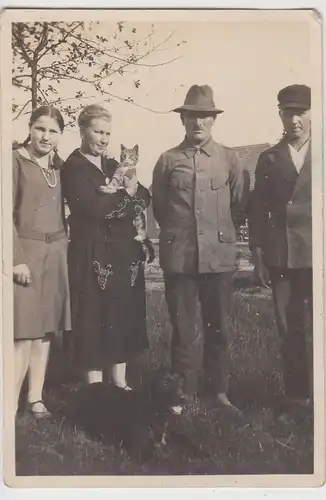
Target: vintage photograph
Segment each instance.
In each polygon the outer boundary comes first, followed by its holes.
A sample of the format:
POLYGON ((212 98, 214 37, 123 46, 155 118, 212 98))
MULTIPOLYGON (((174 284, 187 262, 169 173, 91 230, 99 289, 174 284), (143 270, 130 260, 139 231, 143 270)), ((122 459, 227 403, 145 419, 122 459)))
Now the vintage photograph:
POLYGON ((324 481, 323 261, 322 178, 322 95, 321 20, 315 11, 222 11, 6 10, 2 17, 2 190, 4 322, 4 377, 5 481, 12 486, 70 486, 70 479, 90 480, 89 484, 125 486, 128 478, 145 487, 145 481, 163 476, 184 485, 238 484, 259 485, 263 479, 282 483, 316 485, 324 481))

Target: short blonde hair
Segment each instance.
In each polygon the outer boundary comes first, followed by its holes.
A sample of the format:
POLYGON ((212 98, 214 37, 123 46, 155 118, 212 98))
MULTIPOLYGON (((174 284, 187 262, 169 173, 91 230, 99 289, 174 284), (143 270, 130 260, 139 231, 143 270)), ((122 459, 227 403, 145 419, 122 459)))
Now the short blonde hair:
POLYGON ((95 104, 91 104, 84 107, 78 117, 78 124, 79 128, 87 128, 90 124, 93 119, 97 119, 101 118, 110 122, 112 121, 112 116, 110 112, 104 107, 100 105, 95 104))

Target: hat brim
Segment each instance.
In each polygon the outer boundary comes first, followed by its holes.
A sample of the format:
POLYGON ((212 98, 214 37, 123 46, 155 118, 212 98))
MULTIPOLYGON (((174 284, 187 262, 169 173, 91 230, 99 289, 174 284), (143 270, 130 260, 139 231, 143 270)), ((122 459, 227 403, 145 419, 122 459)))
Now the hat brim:
POLYGON ((311 105, 297 102, 290 102, 292 103, 279 104, 280 109, 298 109, 307 110, 311 109, 311 105))
POLYGON ((181 113, 185 111, 191 111, 205 113, 220 114, 224 112, 225 111, 220 109, 214 108, 202 108, 197 106, 191 105, 183 105, 183 106, 173 109, 172 111, 177 113, 181 113))

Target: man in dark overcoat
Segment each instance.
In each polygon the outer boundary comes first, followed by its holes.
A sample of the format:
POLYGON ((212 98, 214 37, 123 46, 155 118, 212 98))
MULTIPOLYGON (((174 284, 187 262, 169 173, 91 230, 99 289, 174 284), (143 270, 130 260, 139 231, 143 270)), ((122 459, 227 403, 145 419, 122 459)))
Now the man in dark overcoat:
POLYGON ((278 94, 279 112, 284 128, 283 138, 280 142, 260 155, 256 169, 256 179, 251 210, 251 242, 258 276, 262 285, 264 284, 263 263, 267 266, 270 276, 275 306, 277 325, 282 341, 283 370, 285 401, 284 415, 300 405, 308 406, 311 389, 305 333, 312 319, 312 214, 310 121, 311 89, 304 85, 291 85, 282 89, 278 94))
MULTIPOLYGON (((203 364, 207 387, 213 390, 219 404, 235 413, 237 409, 232 405, 227 396, 230 364, 228 350, 227 330, 232 277, 236 267, 236 233, 230 210, 244 205, 245 182, 243 172, 232 150, 214 141, 211 132, 217 115, 224 112, 215 107, 212 89, 207 85, 193 85, 188 92, 184 104, 173 111, 179 113, 186 132, 183 142, 160 156, 153 171, 153 211, 160 228, 160 264, 164 273, 166 300, 173 329, 171 352, 171 372, 180 378, 183 394, 191 397, 197 391, 198 349, 196 322, 197 294, 200 300, 204 331, 203 364)), ((173 406, 173 412, 182 412, 182 397, 173 406)), ((249 180, 247 176, 246 187, 248 191, 249 180)))

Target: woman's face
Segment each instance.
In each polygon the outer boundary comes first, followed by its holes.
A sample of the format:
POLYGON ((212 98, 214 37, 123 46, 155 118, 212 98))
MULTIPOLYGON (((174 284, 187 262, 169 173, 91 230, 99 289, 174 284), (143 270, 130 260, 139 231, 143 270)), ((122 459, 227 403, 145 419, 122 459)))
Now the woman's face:
POLYGON ((31 146, 33 154, 38 157, 44 156, 50 153, 57 145, 60 137, 62 133, 58 124, 56 120, 47 116, 40 116, 30 127, 31 146))
POLYGON ((95 118, 97 119, 92 119, 88 127, 84 128, 81 132, 82 140, 82 148, 85 153, 93 154, 91 155, 95 156, 100 156, 103 154, 109 143, 111 132, 112 124, 106 120, 99 118, 95 118))

